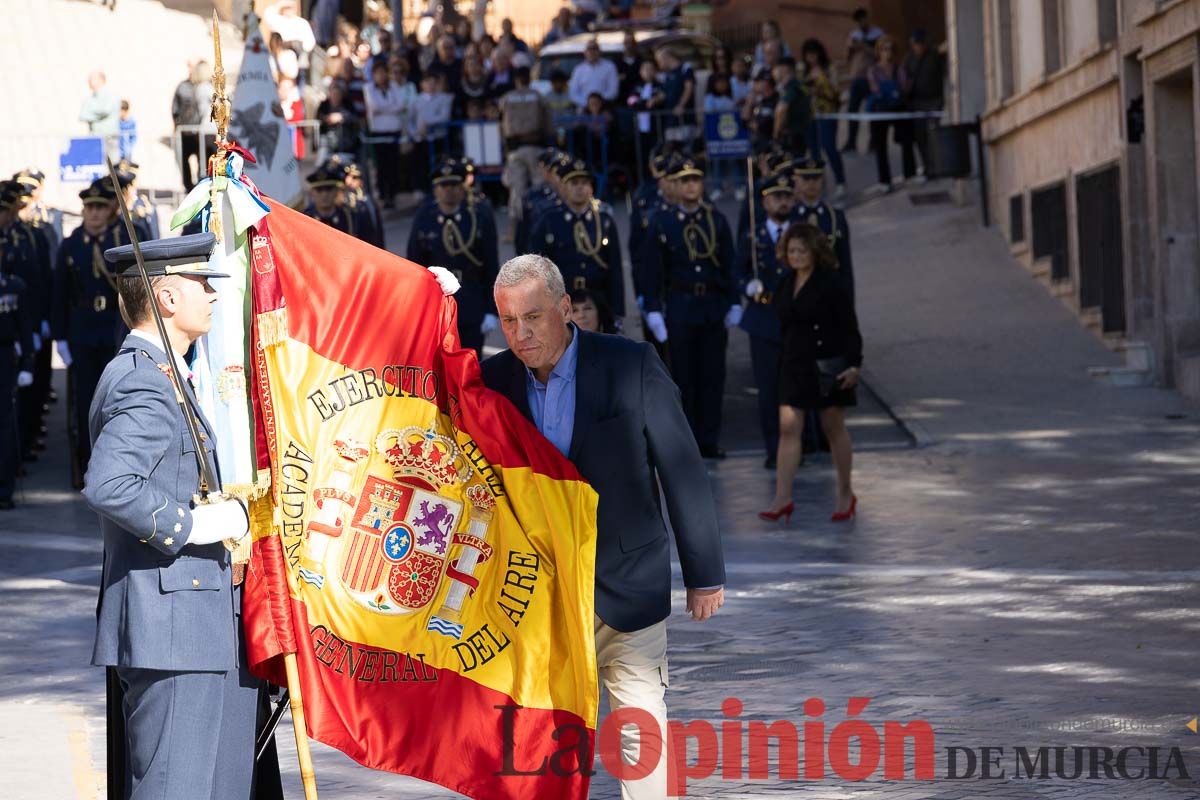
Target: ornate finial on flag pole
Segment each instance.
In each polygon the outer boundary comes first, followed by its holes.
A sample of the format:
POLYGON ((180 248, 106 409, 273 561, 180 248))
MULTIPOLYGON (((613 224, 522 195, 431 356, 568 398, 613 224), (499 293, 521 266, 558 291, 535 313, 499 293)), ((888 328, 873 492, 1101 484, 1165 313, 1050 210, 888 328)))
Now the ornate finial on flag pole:
POLYGON ((220 200, 218 186, 223 186, 223 182, 217 179, 225 176, 227 155, 227 128, 231 117, 230 102, 226 92, 226 81, 223 66, 218 15, 214 8, 213 19, 214 69, 212 78, 213 94, 211 104, 211 120, 217 125, 216 150, 210 158, 210 173, 213 179, 212 188, 212 213, 209 225, 210 232, 214 233, 219 241, 223 239, 223 234, 220 216, 220 200))

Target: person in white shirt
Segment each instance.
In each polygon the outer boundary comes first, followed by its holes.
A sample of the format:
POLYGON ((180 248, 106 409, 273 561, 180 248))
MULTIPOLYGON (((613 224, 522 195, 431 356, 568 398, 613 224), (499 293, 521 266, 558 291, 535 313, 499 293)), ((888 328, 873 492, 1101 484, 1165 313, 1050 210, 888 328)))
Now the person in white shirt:
POLYGON ((406 79, 402 85, 390 77, 388 64, 381 60, 375 60, 370 81, 365 88, 365 98, 369 130, 373 139, 372 146, 378 172, 378 182, 381 200, 384 208, 392 208, 395 196, 401 189, 401 146, 408 144, 410 149, 409 133, 412 107, 415 100, 415 92, 412 86, 406 79))
POLYGON ((619 76, 616 66, 609 60, 602 57, 597 39, 592 39, 585 48, 585 60, 579 63, 572 72, 569 85, 569 96, 577 108, 581 110, 586 107, 588 97, 593 93, 598 94, 608 103, 616 99, 619 88, 619 76))
POLYGON ((316 46, 315 36, 309 21, 299 14, 297 0, 280 0, 264 9, 263 22, 270 31, 280 34, 285 43, 298 43, 302 53, 307 56, 316 46))

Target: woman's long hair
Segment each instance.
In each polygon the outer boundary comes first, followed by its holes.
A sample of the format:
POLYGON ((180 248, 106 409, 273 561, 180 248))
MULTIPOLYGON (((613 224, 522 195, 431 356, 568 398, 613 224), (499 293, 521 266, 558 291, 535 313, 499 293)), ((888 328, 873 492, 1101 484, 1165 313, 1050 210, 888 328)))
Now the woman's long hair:
POLYGON ((803 44, 801 50, 801 63, 805 71, 808 72, 808 63, 806 57, 809 53, 814 53, 817 57, 817 63, 822 69, 828 72, 831 62, 827 52, 824 46, 820 40, 813 38, 809 38, 803 44))
POLYGON ((814 264, 814 271, 821 270, 837 270, 839 265, 837 258, 830 243, 827 235, 815 226, 805 223, 796 222, 790 225, 781 236, 777 245, 777 255, 780 261, 790 269, 790 265, 787 260, 787 251, 789 243, 794 239, 801 239, 813 256, 814 264))

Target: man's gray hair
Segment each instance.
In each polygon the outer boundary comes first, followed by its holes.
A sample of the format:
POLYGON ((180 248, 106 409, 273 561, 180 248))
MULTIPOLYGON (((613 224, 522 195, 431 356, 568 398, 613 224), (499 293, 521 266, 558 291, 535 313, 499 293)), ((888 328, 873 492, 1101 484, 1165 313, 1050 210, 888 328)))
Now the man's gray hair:
POLYGON ((559 269, 552 260, 538 254, 527 254, 514 257, 503 264, 498 273, 494 288, 511 287, 530 279, 536 279, 542 281, 552 298, 557 301, 566 294, 564 281, 559 269))

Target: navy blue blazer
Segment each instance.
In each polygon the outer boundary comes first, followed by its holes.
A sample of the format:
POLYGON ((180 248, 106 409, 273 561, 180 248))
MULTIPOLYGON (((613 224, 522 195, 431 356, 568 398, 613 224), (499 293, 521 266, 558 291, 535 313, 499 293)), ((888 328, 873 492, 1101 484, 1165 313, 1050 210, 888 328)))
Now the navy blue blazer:
MULTIPOLYGON (((665 619, 670 613, 670 547, 660 504, 659 483, 666 501, 685 585, 696 589, 725 585, 724 561, 713 496, 699 450, 680 405, 679 392, 651 345, 612 335, 579 332, 575 419, 568 457, 598 494, 595 612, 609 626, 623 632, 637 631, 665 619)), ((525 366, 508 350, 482 363, 484 384, 505 396, 530 420, 525 366)))

